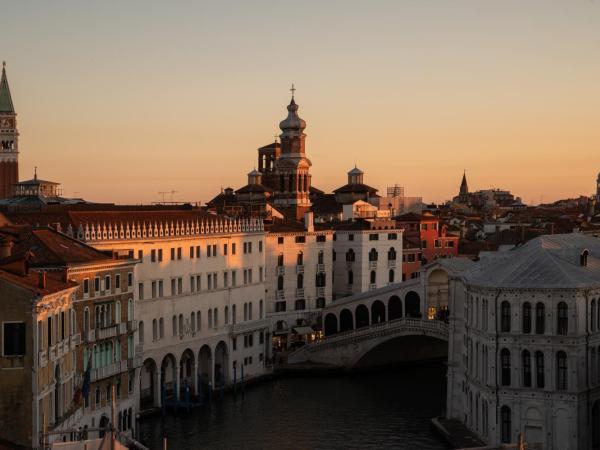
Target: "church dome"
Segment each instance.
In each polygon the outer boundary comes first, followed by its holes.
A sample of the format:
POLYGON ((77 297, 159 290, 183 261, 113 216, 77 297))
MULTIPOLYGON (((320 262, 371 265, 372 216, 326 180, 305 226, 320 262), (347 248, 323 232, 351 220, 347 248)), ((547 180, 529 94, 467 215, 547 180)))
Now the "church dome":
POLYGON ((298 110, 298 106, 295 102, 293 96, 290 103, 287 107, 288 112, 288 116, 282 121, 281 121, 279 126, 281 130, 285 133, 287 131, 298 131, 302 132, 306 127, 306 122, 298 116, 297 112, 298 110))
POLYGON ((353 169, 348 172, 348 175, 363 175, 364 173, 364 172, 355 166, 353 169))

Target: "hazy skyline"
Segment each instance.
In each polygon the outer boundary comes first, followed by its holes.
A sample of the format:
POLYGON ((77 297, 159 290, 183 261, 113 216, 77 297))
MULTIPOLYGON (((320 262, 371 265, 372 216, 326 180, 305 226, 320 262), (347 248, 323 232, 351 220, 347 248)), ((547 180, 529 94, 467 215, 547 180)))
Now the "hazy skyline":
POLYGON ((588 0, 485 1, 477 0, 400 0, 373 2, 334 1, 322 2, 94 2, 7 3, 0 19, 0 59, 7 60, 7 69, 20 132, 20 179, 30 179, 35 165, 41 178, 62 182, 66 197, 76 194, 93 201, 146 202, 159 200, 158 191, 176 190, 175 200, 207 202, 223 186, 242 187, 256 162, 256 149, 272 141, 290 98, 289 85, 295 83, 300 116, 307 121, 307 155, 312 161, 313 186, 329 191, 346 183, 346 171, 356 164, 365 171, 365 182, 383 191, 388 184, 400 183, 410 196, 421 196, 427 201, 442 201, 456 194, 465 168, 471 190, 492 187, 509 189, 528 203, 592 194, 600 167, 600 3, 588 0))

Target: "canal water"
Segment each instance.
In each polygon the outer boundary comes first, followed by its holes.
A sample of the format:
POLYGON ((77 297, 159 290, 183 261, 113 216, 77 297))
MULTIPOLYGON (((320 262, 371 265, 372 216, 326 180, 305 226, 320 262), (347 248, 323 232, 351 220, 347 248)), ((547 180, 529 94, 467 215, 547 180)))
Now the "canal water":
POLYGON ((141 425, 142 440, 151 450, 162 449, 162 435, 167 436, 168 450, 248 449, 393 449, 430 450, 446 448, 431 428, 429 419, 441 414, 445 403, 445 366, 441 363, 430 364, 335 376, 282 378, 246 389, 243 398, 239 391, 236 400, 231 394, 222 400, 214 399, 211 407, 200 408, 191 412, 144 419, 141 425))

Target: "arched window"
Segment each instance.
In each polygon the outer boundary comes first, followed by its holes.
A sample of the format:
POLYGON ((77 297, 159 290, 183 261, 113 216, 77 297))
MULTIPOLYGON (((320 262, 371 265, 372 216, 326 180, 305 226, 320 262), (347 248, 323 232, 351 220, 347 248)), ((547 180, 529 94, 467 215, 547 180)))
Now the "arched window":
POLYGON ((556 355, 557 373, 556 371, 557 377, 557 390, 566 390, 568 387, 568 371, 567 356, 565 352, 559 351, 556 355))
POLYGON ((297 265, 303 265, 303 253, 301 252, 299 252, 297 256, 297 265))
POLYGON ((172 318, 172 336, 175 337, 177 336, 177 319, 175 315, 173 315, 172 318))
POLYGON ((244 321, 247 321, 248 319, 248 307, 247 303, 244 303, 243 311, 244 321))
POLYGON ((84 334, 86 334, 89 332, 90 326, 90 317, 89 308, 86 306, 84 310, 84 326, 83 324, 84 330, 84 334))
POLYGON ((284 265, 284 256, 283 254, 279 254, 277 260, 277 265, 280 267, 284 265))
POLYGON ((284 288, 284 277, 281 275, 278 276, 277 285, 277 289, 279 290, 283 290, 284 288))
POLYGON ((531 305, 528 301, 523 304, 522 311, 523 309, 522 316, 522 330, 524 334, 532 333, 531 332, 531 305))
POLYGON ((389 249, 388 254, 388 260, 392 261, 393 259, 395 262, 396 258, 396 251, 393 247, 389 249))
POLYGON ((370 273, 370 282, 371 284, 375 284, 376 282, 376 271, 372 270, 370 273))
POLYGON ((121 322, 121 304, 118 300, 115 305, 115 321, 117 324, 121 322))
POLYGON ((596 332, 596 322, 597 306, 596 301, 594 298, 591 302, 591 308, 590 327, 590 331, 594 332, 595 330, 596 332))
POLYGON ((346 253, 346 261, 353 262, 355 261, 355 253, 353 249, 349 249, 346 253))
POLYGON ((192 333, 195 333, 196 329, 195 311, 192 311, 190 317, 190 324, 192 333))
POLYGON ((564 302, 559 302, 557 310, 557 334, 564 335, 568 334, 568 305, 564 302))
POLYGON ((163 318, 160 318, 159 321, 159 337, 160 339, 164 338, 164 322, 163 318))
POLYGON ((318 272, 315 277, 316 287, 325 287, 326 285, 326 273, 322 272, 318 272))
POLYGON ((212 328, 213 325, 212 310, 213 309, 209 308, 208 313, 208 328, 212 328))
POLYGON ((536 305, 536 334, 544 334, 545 332, 545 307, 543 303, 539 302, 536 305))
POLYGON ((323 251, 319 251, 318 256, 318 264, 324 264, 324 253, 323 251))
POLYGON ((369 253, 369 261, 377 261, 378 259, 378 252, 373 248, 372 248, 369 253))
POLYGON ((128 301, 128 313, 127 311, 129 321, 134 320, 134 306, 133 299, 130 298, 128 301))
POLYGON ((511 332, 511 310, 509 301, 503 301, 501 305, 501 332, 511 332))
POLYGON ((158 327, 157 320, 155 319, 153 319, 152 326, 153 339, 155 342, 158 338, 158 327))
POLYGON ((538 350, 535 354, 536 370, 536 388, 545 388, 545 377, 544 358, 544 353, 538 350))
POLYGON ((219 308, 214 308, 213 313, 213 325, 216 329, 219 325, 218 310, 218 309, 219 308))
POLYGON ((351 270, 347 272, 348 280, 348 285, 352 285, 353 283, 353 271, 351 270))
POLYGON ((140 343, 144 343, 145 336, 144 335, 144 322, 142 321, 140 321, 138 327, 138 333, 139 337, 138 338, 140 343))
POLYGON ((297 288, 299 289, 303 289, 304 281, 304 277, 301 273, 297 275, 297 288))
POLYGON ((259 305, 259 319, 262 319, 264 316, 264 305, 263 300, 260 300, 259 305))
POLYGON ((182 336, 184 332, 183 321, 183 315, 181 314, 179 314, 178 327, 178 331, 180 336, 182 336))
POLYGON ((587 267, 588 257, 589 254, 588 250, 585 250, 581 253, 580 258, 580 266, 585 267, 587 267))
MULTIPOLYGON (((197 311, 196 318, 196 327, 197 331, 201 331, 202 328, 201 311, 197 311)), ((234 307, 235 309, 235 306, 234 307)))
POLYGON ((248 305, 248 318, 249 320, 253 320, 253 307, 252 302, 249 302, 248 305))
POLYGON ((522 382, 524 387, 531 387, 532 380, 531 365, 531 356, 529 351, 525 350, 522 353, 522 362, 523 378, 522 382))
POLYGON ((392 283, 394 282, 395 276, 395 271, 392 269, 390 269, 389 272, 389 282, 392 283))
POLYGON ((504 386, 511 386, 511 370, 510 351, 504 347, 501 352, 501 384, 504 386))
POLYGON ((511 410, 507 405, 501 407, 501 441, 504 443, 509 443, 512 441, 511 436, 512 431, 511 430, 511 410))

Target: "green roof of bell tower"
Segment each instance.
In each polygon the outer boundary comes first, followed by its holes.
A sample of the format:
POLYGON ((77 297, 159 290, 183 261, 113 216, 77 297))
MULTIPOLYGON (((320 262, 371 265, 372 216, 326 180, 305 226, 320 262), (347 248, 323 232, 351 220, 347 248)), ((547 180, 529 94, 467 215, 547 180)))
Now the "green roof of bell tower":
POLYGON ((3 62, 2 73, 0 81, 0 113, 15 113, 14 109, 11 96, 5 68, 6 64, 7 63, 3 62))

